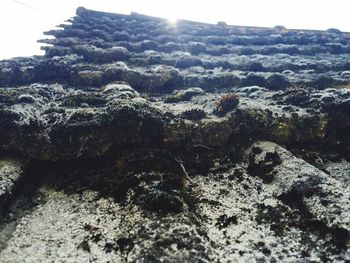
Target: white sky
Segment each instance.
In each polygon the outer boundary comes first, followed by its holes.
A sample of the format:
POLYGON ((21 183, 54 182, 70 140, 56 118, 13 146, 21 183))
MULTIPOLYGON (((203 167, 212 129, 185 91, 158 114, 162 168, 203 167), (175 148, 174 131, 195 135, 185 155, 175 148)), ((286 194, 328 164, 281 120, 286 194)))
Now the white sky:
POLYGON ((83 6, 90 9, 128 14, 132 11, 148 15, 173 19, 180 18, 213 23, 224 21, 230 25, 265 26, 272 27, 276 25, 282 25, 288 28, 319 29, 337 28, 343 31, 350 32, 350 0, 230 0, 174 0, 170 1, 164 0, 47 0, 0 0, 0 59, 38 54, 43 54, 35 40, 43 38, 42 32, 52 29, 65 20, 75 15, 75 11, 78 6, 83 6))

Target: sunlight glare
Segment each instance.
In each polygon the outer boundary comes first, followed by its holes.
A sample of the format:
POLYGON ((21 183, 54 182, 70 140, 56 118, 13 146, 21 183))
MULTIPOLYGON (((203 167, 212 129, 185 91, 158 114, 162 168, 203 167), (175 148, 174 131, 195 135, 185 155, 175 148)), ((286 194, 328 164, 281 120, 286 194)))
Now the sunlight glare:
POLYGON ((175 27, 176 27, 178 20, 177 18, 173 17, 167 17, 168 22, 170 26, 175 27))

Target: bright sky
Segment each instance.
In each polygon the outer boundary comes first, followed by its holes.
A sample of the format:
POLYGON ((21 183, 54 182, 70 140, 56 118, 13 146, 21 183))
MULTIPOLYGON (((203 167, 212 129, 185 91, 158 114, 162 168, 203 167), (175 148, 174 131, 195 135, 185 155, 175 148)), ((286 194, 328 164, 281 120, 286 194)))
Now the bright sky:
POLYGON ((173 19, 180 18, 213 23, 224 21, 228 24, 235 25, 258 26, 265 26, 272 27, 278 25, 282 25, 288 28, 319 29, 337 28, 343 31, 350 32, 350 0, 344 0, 175 0, 169 1, 163 0, 37 0, 0 0, 0 34, 1 38, 0 47, 0 60, 17 56, 28 56, 36 54, 42 54, 36 40, 43 38, 42 32, 52 29, 65 20, 75 15, 75 11, 78 6, 83 6, 90 9, 128 14, 132 11, 143 14, 173 19))

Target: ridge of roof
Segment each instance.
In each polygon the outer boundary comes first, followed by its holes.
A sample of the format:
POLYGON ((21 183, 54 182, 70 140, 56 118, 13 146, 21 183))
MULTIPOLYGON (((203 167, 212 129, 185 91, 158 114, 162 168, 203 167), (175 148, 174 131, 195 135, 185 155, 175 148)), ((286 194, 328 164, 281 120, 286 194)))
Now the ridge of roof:
MULTIPOLYGON (((177 19, 177 23, 189 24, 193 24, 212 27, 223 27, 241 29, 265 30, 267 29, 279 31, 283 30, 292 31, 318 32, 325 32, 343 34, 349 34, 350 32, 341 31, 335 28, 330 28, 326 30, 310 29, 301 29, 287 28, 281 25, 277 25, 274 27, 270 27, 247 25, 236 25, 228 24, 222 21, 218 21, 217 24, 212 23, 195 21, 186 19, 177 19)), ((76 15, 84 17, 95 17, 122 18, 120 17, 129 18, 127 17, 149 20, 167 21, 169 19, 160 17, 152 16, 144 14, 141 14, 137 12, 131 12, 129 15, 110 12, 100 11, 89 9, 81 6, 76 9, 76 15)))

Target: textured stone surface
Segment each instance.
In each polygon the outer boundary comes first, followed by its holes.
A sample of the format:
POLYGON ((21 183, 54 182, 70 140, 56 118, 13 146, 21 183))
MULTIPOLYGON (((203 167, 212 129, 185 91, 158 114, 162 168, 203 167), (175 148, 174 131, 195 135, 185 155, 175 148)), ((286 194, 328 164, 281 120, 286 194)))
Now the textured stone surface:
POLYGON ((0 212, 2 212, 3 207, 14 192, 16 186, 23 175, 23 169, 24 164, 17 160, 10 159, 6 158, 0 158, 0 212))
POLYGON ((0 221, 0 262, 15 262, 89 261, 100 262, 348 262, 350 258, 349 248, 350 214, 349 178, 350 156, 350 35, 337 30, 317 31, 277 28, 233 27, 220 23, 214 25, 180 20, 174 25, 163 19, 136 14, 122 15, 99 12, 78 8, 76 16, 58 30, 46 32, 56 38, 40 41, 48 44, 45 56, 0 61, 0 182, 4 190, 0 195, 0 205, 4 207, 0 221))

